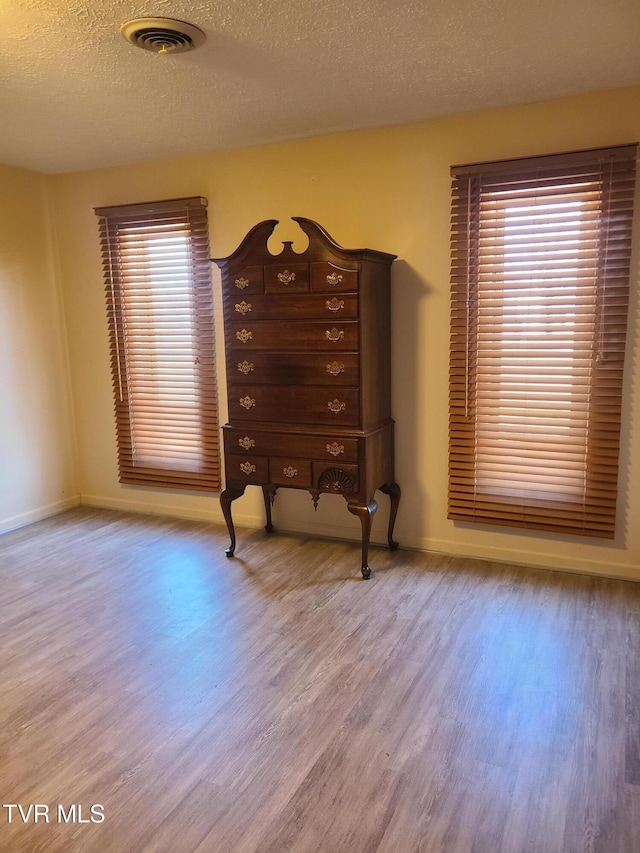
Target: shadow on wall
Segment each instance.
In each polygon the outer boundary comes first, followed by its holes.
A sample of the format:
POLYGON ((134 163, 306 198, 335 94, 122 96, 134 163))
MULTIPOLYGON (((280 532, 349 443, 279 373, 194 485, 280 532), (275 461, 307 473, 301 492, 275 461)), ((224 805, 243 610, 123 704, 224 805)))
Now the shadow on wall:
MULTIPOLYGON (((420 302, 431 293, 429 286, 406 261, 398 260, 392 265, 391 302, 392 417, 395 421, 395 474, 402 493, 394 537, 402 546, 423 537, 428 511, 420 475, 428 466, 430 451, 422 436, 420 413, 429 409, 423 397, 426 392, 426 371, 433 369, 428 363, 424 333, 420 329, 420 302)), ((285 489, 278 492, 273 509, 273 520, 276 528, 313 533, 359 541, 361 533, 360 522, 347 511, 342 496, 322 495, 315 512, 309 493, 285 489)), ((378 491, 375 496, 379 508, 374 517, 371 538, 372 543, 386 545, 390 505, 388 497, 378 491)), ((439 448, 438 455, 446 452, 446 448, 439 448)))
MULTIPOLYGON (((403 537, 425 539, 429 508, 424 491, 421 486, 421 473, 429 468, 429 457, 434 452, 425 441, 421 412, 428 412, 433 403, 425 399, 428 387, 427 372, 434 369, 428 362, 425 326, 421 322, 421 305, 434 291, 405 260, 396 260, 392 267, 391 301, 392 305, 392 415, 395 420, 395 465, 396 479, 403 491, 398 515, 395 538, 403 545, 403 537)), ((384 517, 388 517, 388 501, 380 494, 383 500, 379 502, 384 517)), ((438 455, 446 452, 446 448, 437 448, 438 455)))
MULTIPOLYGON (((640 318, 640 240, 636 237, 632 250, 627 331, 626 341, 620 436, 619 472, 618 477, 618 499, 616 517, 616 533, 614 541, 605 544, 623 549, 627 547, 627 542, 632 496, 630 490, 631 486, 629 474, 631 457, 631 442, 633 426, 633 402, 638 400, 638 372, 639 366, 635 355, 638 345, 638 330, 640 318)), ((640 208, 637 204, 631 232, 635 235, 640 234, 640 208)), ((640 191, 636 185, 636 196, 640 191)))

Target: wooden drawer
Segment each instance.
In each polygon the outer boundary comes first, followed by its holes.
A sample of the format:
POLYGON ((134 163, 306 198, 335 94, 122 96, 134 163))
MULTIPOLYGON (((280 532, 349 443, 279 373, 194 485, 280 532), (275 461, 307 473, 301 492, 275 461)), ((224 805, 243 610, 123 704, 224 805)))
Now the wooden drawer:
POLYGON ((226 453, 225 458, 226 480, 242 482, 250 484, 260 484, 268 482, 268 459, 251 454, 242 456, 230 453, 226 453))
POLYGON ((260 295, 250 298, 234 293, 229 293, 224 298, 225 315, 231 322, 245 317, 249 320, 276 319, 288 319, 295 320, 321 318, 352 319, 357 318, 358 298, 356 294, 332 295, 328 294, 320 295, 297 294, 287 295, 260 295))
POLYGON ((358 288, 358 270, 345 268, 334 263, 326 262, 317 262, 311 264, 311 292, 335 292, 356 291, 358 288))
POLYGON ((231 421, 315 424, 328 424, 334 426, 357 426, 359 422, 359 394, 356 388, 316 388, 312 386, 276 385, 233 385, 229 387, 228 407, 231 421))
POLYGON ((338 465, 358 461, 358 439, 342 438, 339 434, 328 432, 321 436, 271 432, 254 430, 249 425, 246 429, 225 427, 223 431, 227 453, 267 456, 292 456, 299 458, 333 461, 338 465))
POLYGON ((229 381, 254 384, 302 384, 336 386, 359 386, 359 357, 354 353, 339 353, 334 357, 325 354, 264 352, 243 354, 235 350, 229 353, 227 364, 227 372, 229 381))
POLYGON ((291 263, 289 264, 268 265, 264 267, 265 293, 305 293, 309 291, 309 264, 291 263))
POLYGON ((238 350, 268 349, 276 351, 325 351, 329 352, 358 351, 358 321, 335 321, 331 318, 326 321, 315 321, 307 320, 292 322, 282 320, 233 322, 227 323, 227 348, 238 350))
POLYGON ((249 266, 244 268, 240 272, 225 277, 224 284, 225 295, 229 299, 233 298, 239 300, 255 294, 261 294, 264 292, 263 273, 263 266, 249 266))
POLYGON ((311 487, 311 462, 307 460, 291 457, 272 457, 269 462, 270 483, 287 486, 311 487))
POLYGON ((340 494, 355 493, 359 491, 359 469, 357 465, 338 464, 332 465, 328 463, 312 462, 313 487, 323 491, 340 494))

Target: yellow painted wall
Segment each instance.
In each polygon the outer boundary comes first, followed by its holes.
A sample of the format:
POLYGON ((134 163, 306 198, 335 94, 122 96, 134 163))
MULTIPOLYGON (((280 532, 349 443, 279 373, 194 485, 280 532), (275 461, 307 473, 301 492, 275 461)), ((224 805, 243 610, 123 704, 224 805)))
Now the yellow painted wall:
MULTIPOLYGON (((619 533, 614 542, 457 525, 446 519, 450 165, 640 141, 640 87, 550 102, 440 119, 421 123, 184 158, 171 161, 52 177, 77 421, 81 494, 87 503, 221 520, 218 498, 118 486, 105 311, 94 206, 200 194, 208 197, 213 256, 225 256, 234 250, 249 228, 266 217, 280 219, 278 239, 295 239, 299 234, 288 218, 296 214, 318 220, 338 242, 348 247, 367 246, 399 255, 392 272, 393 413, 397 426, 397 478, 404 492, 397 524, 397 539, 409 547, 640 578, 640 431, 637 249, 632 280, 633 303, 624 418, 619 533)), ((317 515, 306 493, 282 490, 276 501, 274 520, 281 528, 357 538, 359 523, 346 512, 342 498, 323 495, 317 515)), ((250 489, 234 506, 238 523, 263 524, 259 489, 250 489)), ((383 541, 388 506, 383 495, 374 525, 374 540, 383 541)), ((220 390, 224 408, 224 375, 220 369, 220 390)))
POLYGON ((72 422, 63 320, 55 270, 55 254, 46 178, 32 172, 0 165, 0 532, 50 515, 77 502, 72 435, 72 422))

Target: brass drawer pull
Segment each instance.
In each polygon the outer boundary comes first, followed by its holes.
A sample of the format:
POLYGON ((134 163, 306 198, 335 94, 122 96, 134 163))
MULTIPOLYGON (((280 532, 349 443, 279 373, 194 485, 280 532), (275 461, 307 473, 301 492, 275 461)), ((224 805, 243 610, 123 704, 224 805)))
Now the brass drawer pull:
POLYGON ((333 376, 337 376, 345 371, 345 365, 336 361, 326 364, 326 372, 333 376))
POLYGON ((234 281, 236 287, 242 290, 248 286, 250 282, 245 278, 241 277, 237 279, 234 281))
POLYGON ((241 329, 243 330, 236 332, 236 338, 244 344, 245 343, 253 338, 252 332, 245 329, 241 329))
POLYGON ((331 341, 334 342, 341 340, 345 335, 344 331, 338 330, 335 326, 330 330, 325 330, 325 338, 331 341))
POLYGON ((252 310, 252 305, 243 300, 242 302, 235 304, 235 311, 242 315, 246 314, 252 310))
POLYGON ((326 280, 330 285, 336 286, 340 284, 343 280, 343 276, 334 272, 326 276, 326 280))
POLYGON ((239 400, 240 405, 247 410, 255 406, 256 406, 256 402, 254 398, 250 398, 248 395, 239 400))
POLYGON ((298 469, 291 467, 293 466, 289 466, 284 468, 283 467, 283 472, 286 477, 289 478, 293 478, 297 476, 298 474, 298 469))
POLYGON ((344 445, 339 445, 336 441, 331 444, 327 444, 326 447, 327 452, 336 457, 341 454, 345 452, 344 445))
POLYGON ((343 309, 345 304, 343 300, 336 299, 338 298, 334 296, 331 300, 327 300, 325 303, 327 309, 335 313, 343 309))
POLYGON ((294 272, 291 272, 285 269, 284 272, 278 273, 277 276, 278 279, 281 283, 288 284, 295 280, 296 277, 294 272))
POLYGON ((333 399, 335 400, 327 402, 327 406, 330 411, 334 413, 340 413, 346 409, 346 403, 342 402, 337 399, 333 399))
POLYGON ((246 450, 248 450, 253 447, 255 447, 256 441, 247 436, 246 436, 238 440, 239 446, 246 450))
POLYGON ((254 364, 246 360, 245 361, 238 363, 237 367, 238 371, 239 371, 245 375, 254 370, 254 364))
POLYGON ((249 462, 245 462, 240 464, 240 470, 247 475, 256 472, 256 466, 249 462))

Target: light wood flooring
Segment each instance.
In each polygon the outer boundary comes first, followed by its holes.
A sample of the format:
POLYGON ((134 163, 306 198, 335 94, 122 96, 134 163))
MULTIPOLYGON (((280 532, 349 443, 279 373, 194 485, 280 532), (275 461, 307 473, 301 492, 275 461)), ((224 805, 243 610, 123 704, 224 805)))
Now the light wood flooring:
POLYGON ((226 560, 227 531, 218 526, 81 508, 0 537, 0 793, 3 804, 48 804, 51 823, 26 823, 0 809, 0 851, 71 853, 307 853, 412 853, 638 853, 640 849, 640 584, 373 548, 371 581, 359 578, 359 545, 240 530, 236 559, 226 560), (85 821, 93 804, 104 806, 104 823, 57 824, 56 807, 80 803, 85 821))

